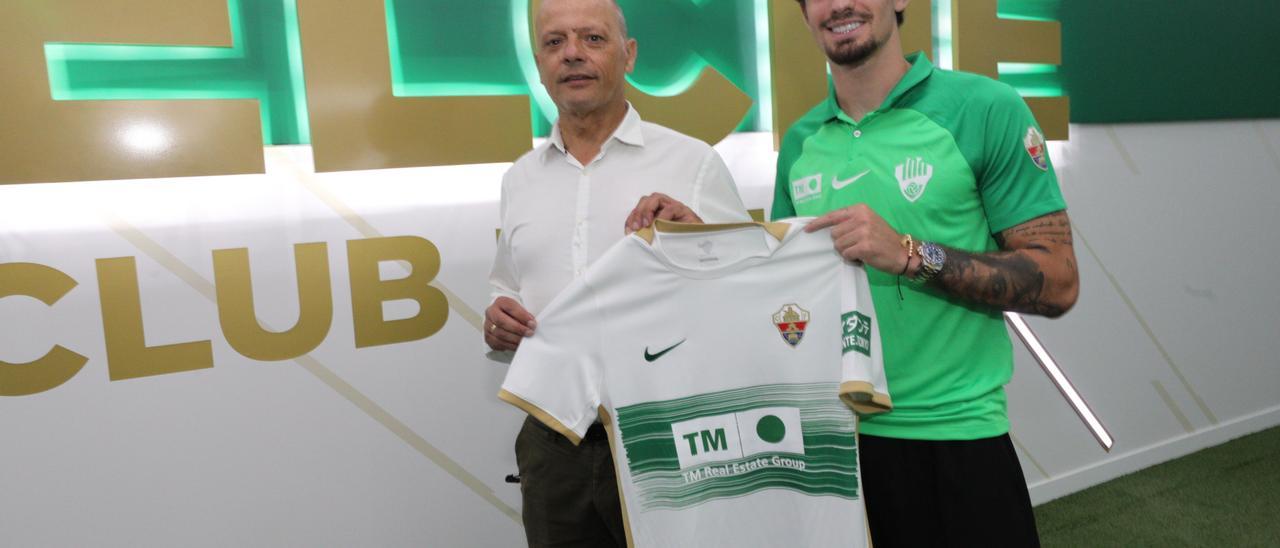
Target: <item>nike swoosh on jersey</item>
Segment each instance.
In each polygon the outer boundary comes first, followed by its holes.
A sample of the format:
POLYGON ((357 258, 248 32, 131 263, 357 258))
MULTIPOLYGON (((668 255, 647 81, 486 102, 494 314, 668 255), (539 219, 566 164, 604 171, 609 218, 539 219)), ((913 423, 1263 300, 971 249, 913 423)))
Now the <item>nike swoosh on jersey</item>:
POLYGON ((686 341, 683 338, 682 340, 667 348, 653 354, 650 353, 647 347, 645 348, 644 357, 647 362, 652 362, 658 359, 684 342, 686 341))
POLYGON ((855 182, 864 176, 870 173, 870 168, 850 178, 844 180, 834 179, 832 185, 833 189, 838 190, 843 188, 855 182))

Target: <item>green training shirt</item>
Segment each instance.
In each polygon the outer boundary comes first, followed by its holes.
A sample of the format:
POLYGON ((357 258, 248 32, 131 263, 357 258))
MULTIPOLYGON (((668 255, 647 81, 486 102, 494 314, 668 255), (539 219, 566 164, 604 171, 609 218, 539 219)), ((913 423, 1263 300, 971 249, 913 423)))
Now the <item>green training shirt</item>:
MULTIPOLYGON (((834 93, 788 129, 779 156, 772 219, 819 215, 850 205, 866 203, 900 233, 961 250, 983 252, 998 250, 993 234, 1065 207, 1040 129, 1022 98, 1009 86, 979 75, 936 69, 922 53, 907 57, 912 66, 880 107, 856 123, 839 108, 834 93)), ((902 280, 900 297, 896 275, 867 268, 880 327, 886 375, 895 403, 893 412, 863 418, 861 431, 870 435, 914 439, 975 439, 1005 434, 1009 428, 1004 387, 1012 376, 1012 349, 1000 310, 964 303, 932 288, 902 280)))

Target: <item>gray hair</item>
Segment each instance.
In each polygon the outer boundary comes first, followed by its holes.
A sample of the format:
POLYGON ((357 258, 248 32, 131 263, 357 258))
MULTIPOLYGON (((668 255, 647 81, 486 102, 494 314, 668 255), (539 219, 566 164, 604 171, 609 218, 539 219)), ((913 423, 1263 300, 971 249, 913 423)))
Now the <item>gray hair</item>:
POLYGON ((619 3, 615 0, 608 0, 613 6, 616 12, 619 25, 623 38, 629 38, 629 34, 628 27, 625 15, 619 3))

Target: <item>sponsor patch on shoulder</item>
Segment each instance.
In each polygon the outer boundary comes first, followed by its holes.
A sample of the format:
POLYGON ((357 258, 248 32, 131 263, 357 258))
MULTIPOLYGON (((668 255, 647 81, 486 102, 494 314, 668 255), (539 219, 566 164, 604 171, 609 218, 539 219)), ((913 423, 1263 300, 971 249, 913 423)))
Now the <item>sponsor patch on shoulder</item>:
POLYGON ((1047 148, 1044 136, 1035 126, 1029 126, 1023 140, 1025 148, 1031 159, 1036 166, 1043 171, 1047 171, 1048 167, 1047 152, 1047 148))
POLYGON ((851 351, 856 351, 869 357, 871 349, 870 341, 872 325, 870 317, 856 311, 852 311, 842 314, 843 336, 843 348, 842 355, 851 351))

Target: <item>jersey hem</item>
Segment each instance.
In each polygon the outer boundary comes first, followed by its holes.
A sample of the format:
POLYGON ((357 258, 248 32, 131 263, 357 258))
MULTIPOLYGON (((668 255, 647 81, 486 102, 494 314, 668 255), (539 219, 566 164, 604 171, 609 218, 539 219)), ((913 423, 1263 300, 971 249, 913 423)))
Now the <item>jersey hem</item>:
POLYGON ((535 405, 512 393, 502 388, 498 394, 499 399, 521 409, 553 430, 564 436, 572 443, 576 446, 580 444, 582 440, 580 436, 553 417, 545 411, 535 405))
POLYGON ((892 401, 887 394, 876 392, 872 384, 865 381, 847 381, 842 383, 839 388, 839 396, 846 405, 858 413, 866 415, 884 413, 892 410, 892 401))
POLYGON ((931 425, 927 427, 922 427, 918 425, 909 426, 878 425, 865 421, 859 421, 860 433, 880 437, 916 440, 935 441, 944 441, 951 440, 962 441, 989 438, 1003 435, 1009 432, 1008 423, 966 428, 950 427, 945 424, 931 425))

